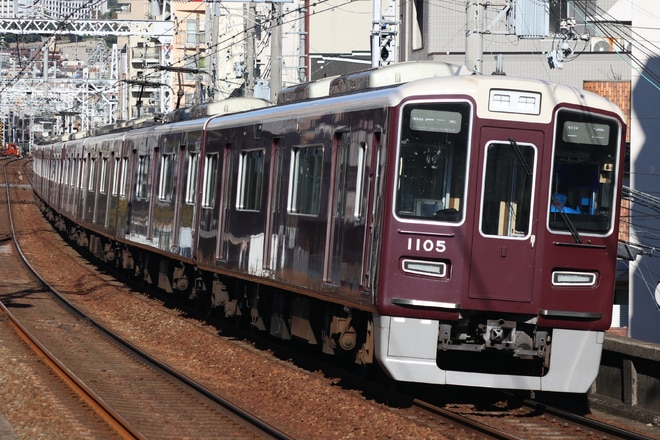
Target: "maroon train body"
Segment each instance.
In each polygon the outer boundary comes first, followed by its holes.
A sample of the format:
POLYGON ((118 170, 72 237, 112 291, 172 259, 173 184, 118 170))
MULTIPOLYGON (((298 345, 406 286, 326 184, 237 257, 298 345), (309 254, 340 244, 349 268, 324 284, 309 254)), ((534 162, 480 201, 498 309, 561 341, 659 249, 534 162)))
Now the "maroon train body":
POLYGON ((597 375, 604 334, 611 321, 625 124, 621 111, 605 99, 585 91, 540 81, 498 76, 461 75, 458 67, 439 63, 409 63, 295 87, 281 93, 279 105, 271 106, 257 100, 241 99, 215 103, 214 115, 64 139, 34 149, 35 190, 59 228, 98 257, 168 292, 185 295, 228 316, 242 316, 254 326, 282 339, 294 338, 318 345, 325 353, 350 356, 363 365, 376 361, 392 378, 401 381, 584 393, 597 375))

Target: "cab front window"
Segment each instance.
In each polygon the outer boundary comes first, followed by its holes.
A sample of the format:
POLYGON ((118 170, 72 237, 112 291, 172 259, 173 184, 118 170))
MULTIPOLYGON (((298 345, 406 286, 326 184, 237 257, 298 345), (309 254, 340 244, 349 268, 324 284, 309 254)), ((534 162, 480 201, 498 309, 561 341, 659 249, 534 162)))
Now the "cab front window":
POLYGON ((614 202, 616 183, 614 178, 617 165, 617 146, 620 139, 620 127, 616 121, 592 115, 565 111, 559 112, 556 129, 552 179, 549 200, 549 228, 554 231, 564 231, 592 233, 606 233, 612 228, 615 209, 614 202))
POLYGON ((402 111, 401 134, 399 146, 395 210, 397 217, 408 219, 421 219, 433 221, 458 222, 463 218, 465 191, 467 152, 469 137, 470 115, 470 105, 466 103, 448 103, 419 103, 406 105, 402 111))

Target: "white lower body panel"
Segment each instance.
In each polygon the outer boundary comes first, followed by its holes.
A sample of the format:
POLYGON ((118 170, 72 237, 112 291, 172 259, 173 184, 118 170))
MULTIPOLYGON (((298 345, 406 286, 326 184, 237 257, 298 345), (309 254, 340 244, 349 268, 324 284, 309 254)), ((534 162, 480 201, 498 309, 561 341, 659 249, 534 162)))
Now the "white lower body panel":
MULTIPOLYGON (((384 316, 375 316, 375 354, 379 363, 390 376, 397 381, 510 389, 584 393, 588 390, 598 374, 605 332, 553 329, 550 350, 550 366, 547 374, 541 377, 442 370, 436 364, 439 325, 438 321, 384 316)), ((440 355, 452 356, 452 352, 448 351, 440 355)))

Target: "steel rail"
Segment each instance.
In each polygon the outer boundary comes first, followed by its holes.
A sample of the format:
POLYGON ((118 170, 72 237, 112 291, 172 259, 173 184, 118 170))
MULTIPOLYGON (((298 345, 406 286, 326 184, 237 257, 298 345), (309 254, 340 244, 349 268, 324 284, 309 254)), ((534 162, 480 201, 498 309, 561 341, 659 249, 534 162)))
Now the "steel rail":
MULTIPOLYGON (((65 298, 50 284, 42 277, 37 272, 28 261, 16 239, 14 239, 15 245, 25 264, 42 285, 52 294, 55 300, 77 317, 84 320, 98 331, 105 335, 130 354, 155 369, 181 383, 216 404, 231 412, 260 430, 265 434, 273 438, 283 440, 293 440, 290 436, 274 427, 248 411, 234 404, 227 399, 206 388, 163 362, 156 359, 124 339, 86 314, 65 298)), ((14 230, 10 214, 10 220, 12 231, 14 230)))
MULTIPOLYGON (((43 359, 50 368, 56 374, 84 401, 113 429, 123 438, 129 439, 146 440, 144 436, 117 412, 105 402, 89 387, 83 382, 69 369, 58 360, 56 356, 52 353, 24 326, 18 320, 6 307, 2 302, 0 308, 9 318, 12 326, 16 332, 39 357, 43 359)), ((50 290, 49 287, 28 262, 20 247, 16 236, 9 191, 10 184, 7 173, 7 163, 2 167, 5 179, 5 190, 7 201, 7 208, 13 244, 24 263, 46 289, 50 290)))

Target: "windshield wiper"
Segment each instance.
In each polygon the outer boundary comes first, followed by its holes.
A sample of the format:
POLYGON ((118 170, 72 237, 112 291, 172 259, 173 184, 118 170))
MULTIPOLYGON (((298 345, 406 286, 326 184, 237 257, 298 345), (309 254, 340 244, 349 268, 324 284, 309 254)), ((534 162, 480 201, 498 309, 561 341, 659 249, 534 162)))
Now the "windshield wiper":
MULTIPOLYGON (((559 213, 563 221, 567 227, 572 236, 574 240, 577 244, 582 244, 581 237, 577 229, 568 215, 564 210, 564 206, 559 206, 561 207, 556 208, 555 212, 559 213)), ((558 201, 553 195, 552 200, 553 204, 559 205, 558 201)))
POLYGON ((532 170, 530 166, 527 162, 521 150, 517 143, 513 137, 508 138, 508 142, 509 140, 511 146, 516 154, 519 160, 527 175, 530 176, 532 175, 532 170))
POLYGON ((577 229, 568 215, 562 208, 559 212, 564 222, 568 228, 573 238, 576 243, 580 244, 582 243, 581 238, 577 229))

